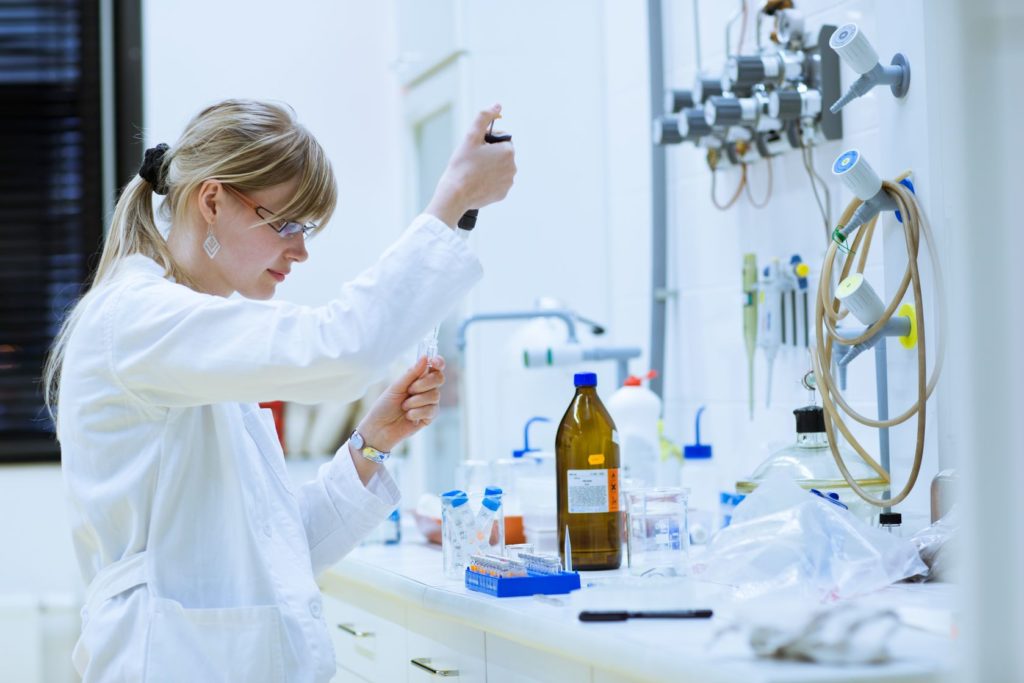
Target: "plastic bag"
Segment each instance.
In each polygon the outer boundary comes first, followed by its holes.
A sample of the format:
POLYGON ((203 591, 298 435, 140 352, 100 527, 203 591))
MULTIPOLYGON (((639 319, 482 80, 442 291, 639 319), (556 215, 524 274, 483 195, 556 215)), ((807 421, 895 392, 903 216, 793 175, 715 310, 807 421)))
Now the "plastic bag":
POLYGON ((916 533, 910 540, 916 547, 922 560, 927 567, 927 571, 920 576, 914 577, 915 581, 929 582, 934 581, 951 581, 955 579, 957 538, 960 527, 960 516, 958 508, 954 505, 947 514, 929 526, 916 533))
POLYGON ((732 585, 738 598, 751 598, 767 594, 781 594, 823 603, 874 591, 927 570, 911 542, 868 526, 840 506, 805 491, 783 475, 766 480, 736 508, 732 524, 713 536, 705 554, 692 566, 694 576, 703 580, 732 585))

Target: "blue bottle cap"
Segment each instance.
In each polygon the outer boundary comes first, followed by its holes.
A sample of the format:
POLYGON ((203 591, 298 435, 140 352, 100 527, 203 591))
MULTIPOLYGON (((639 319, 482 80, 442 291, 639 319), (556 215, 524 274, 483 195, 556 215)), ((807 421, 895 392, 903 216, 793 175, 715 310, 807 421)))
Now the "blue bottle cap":
POLYGON ((723 491, 719 495, 720 503, 729 506, 736 506, 746 497, 745 494, 734 493, 723 491))
POLYGON ((502 488, 495 486, 490 486, 485 488, 484 495, 487 496, 501 496, 503 492, 502 488))
POLYGON ((583 373, 576 373, 574 377, 574 383, 576 387, 592 387, 597 385, 597 377, 596 373, 588 372, 583 373))
POLYGON ((448 500, 453 508, 457 508, 468 503, 468 497, 466 493, 460 490, 453 490, 442 494, 442 500, 448 500))
POLYGON ((483 500, 483 506, 492 511, 497 511, 501 505, 501 501, 499 497, 486 496, 483 500))

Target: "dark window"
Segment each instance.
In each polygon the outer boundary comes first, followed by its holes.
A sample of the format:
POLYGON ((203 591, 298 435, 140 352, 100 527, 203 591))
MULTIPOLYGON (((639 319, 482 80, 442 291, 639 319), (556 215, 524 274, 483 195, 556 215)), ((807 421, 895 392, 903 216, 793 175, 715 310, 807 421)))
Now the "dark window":
MULTIPOLYGON (((117 58, 113 36, 101 32, 100 0, 0 0, 0 462, 53 460, 59 457, 52 424, 43 405, 40 376, 45 356, 67 308, 79 297, 96 261, 103 234, 104 198, 113 190, 104 186, 103 151, 118 166, 116 140, 102 140, 101 39, 108 40, 117 58)), ((114 99, 139 100, 140 91, 124 88, 114 99)), ((120 27, 117 8, 107 24, 120 27)), ((138 78, 138 69, 128 69, 130 77, 138 78)), ((111 70, 119 78, 124 77, 122 68, 111 70)), ((139 107, 123 107, 137 116, 139 107)))

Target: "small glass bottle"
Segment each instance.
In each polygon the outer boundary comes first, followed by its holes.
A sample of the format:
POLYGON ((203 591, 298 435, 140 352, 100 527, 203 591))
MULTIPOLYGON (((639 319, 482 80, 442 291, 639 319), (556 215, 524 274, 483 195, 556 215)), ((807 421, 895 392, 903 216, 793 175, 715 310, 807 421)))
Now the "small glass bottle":
POLYGON ((595 373, 580 373, 575 375, 576 393, 561 422, 556 437, 556 455, 559 550, 564 564, 565 533, 568 528, 571 548, 571 567, 576 570, 616 569, 621 565, 623 517, 621 510, 619 484, 620 458, 617 432, 613 421, 597 394, 595 373))

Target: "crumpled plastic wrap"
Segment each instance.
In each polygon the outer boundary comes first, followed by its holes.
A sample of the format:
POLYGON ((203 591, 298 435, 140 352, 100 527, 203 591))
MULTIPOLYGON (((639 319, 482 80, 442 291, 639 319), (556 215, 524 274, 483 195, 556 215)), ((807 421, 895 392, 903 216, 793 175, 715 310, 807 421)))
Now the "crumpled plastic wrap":
POLYGON ((909 539, 917 549, 922 560, 927 567, 927 571, 913 579, 916 581, 926 582, 939 581, 954 581, 956 565, 956 546, 961 524, 961 520, 958 508, 954 505, 945 516, 918 532, 909 539))
POLYGON ((693 575, 700 579, 732 586, 737 598, 744 599, 767 595, 784 595, 803 601, 825 603, 871 592, 928 570, 911 542, 865 524, 843 508, 805 491, 785 476, 767 479, 736 508, 731 525, 720 531, 712 538, 706 551, 692 566, 693 575))

